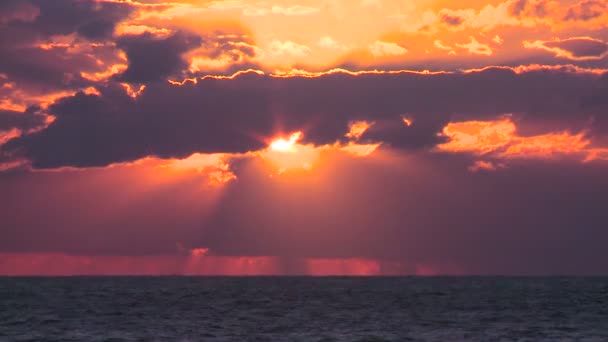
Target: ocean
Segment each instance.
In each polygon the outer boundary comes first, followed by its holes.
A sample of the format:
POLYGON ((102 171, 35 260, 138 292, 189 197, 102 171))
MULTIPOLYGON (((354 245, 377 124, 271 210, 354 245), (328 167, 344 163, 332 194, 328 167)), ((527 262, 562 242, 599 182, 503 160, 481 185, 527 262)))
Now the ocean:
POLYGON ((212 277, 0 277, 0 341, 370 341, 608 341, 608 278, 531 277, 212 277))

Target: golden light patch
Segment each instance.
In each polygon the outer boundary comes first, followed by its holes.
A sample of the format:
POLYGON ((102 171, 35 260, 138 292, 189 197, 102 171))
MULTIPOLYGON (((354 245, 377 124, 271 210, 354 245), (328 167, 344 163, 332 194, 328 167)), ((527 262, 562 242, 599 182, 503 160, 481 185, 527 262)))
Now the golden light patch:
POLYGON ((101 96, 101 93, 96 88, 91 86, 83 90, 83 93, 87 95, 90 95, 101 96))
POLYGON ((295 152, 295 145, 303 136, 303 132, 295 132, 288 137, 290 138, 278 138, 274 140, 270 143, 269 148, 274 151, 287 152, 295 152))
POLYGON ((0 131, 0 146, 12 139, 21 136, 22 133, 20 129, 14 128, 11 129, 6 131, 0 131))
POLYGON ((125 90, 128 95, 134 99, 138 97, 138 96, 142 94, 146 87, 146 85, 141 85, 136 89, 131 85, 127 83, 120 83, 120 84, 125 90))
POLYGON ((357 140, 358 139, 375 123, 369 123, 365 121, 354 121, 349 124, 349 131, 345 136, 345 137, 357 140))
POLYGON ((229 182, 237 178, 235 174, 230 169, 230 165, 225 161, 231 156, 226 154, 205 154, 195 153, 187 158, 170 160, 166 163, 162 164, 161 167, 174 172, 185 172, 192 171, 206 175, 210 185, 221 185, 229 182))
POLYGON ((451 139, 449 142, 438 145, 438 149, 443 151, 460 152, 488 153, 505 146, 513 139, 516 128, 515 124, 507 119, 497 121, 470 121, 454 123, 449 123, 443 130, 443 135, 451 139))
MULTIPOLYGON (((583 157, 583 161, 599 160, 605 148, 591 146, 591 141, 586 137, 584 132, 573 134, 569 132, 553 132, 545 134, 532 136, 517 136, 516 131, 516 125, 509 119, 494 121, 470 121, 454 123, 449 123, 443 130, 443 135, 450 138, 449 142, 437 146, 437 150, 448 152, 467 152, 479 155, 489 155, 495 158, 509 159, 520 158, 530 158, 545 159, 566 156, 583 157)), ((496 169, 495 165, 485 162, 477 162, 470 171, 496 169)))
POLYGON ((9 98, 4 98, 6 99, 0 99, 0 110, 23 112, 27 109, 27 106, 23 104, 19 103, 13 102, 13 100, 9 98))
POLYGON ((519 156, 545 158, 550 157, 555 154, 564 154, 577 153, 585 151, 591 142, 586 139, 582 133, 574 135, 567 132, 561 133, 552 133, 529 137, 516 137, 504 152, 504 156, 519 156))
POLYGON ((365 157, 370 155, 374 153, 381 144, 357 144, 352 142, 344 146, 339 147, 340 150, 348 153, 354 156, 359 157, 365 157))
POLYGON ((120 63, 118 64, 114 64, 109 66, 105 71, 99 72, 80 72, 80 76, 85 79, 91 81, 95 82, 105 80, 115 75, 117 75, 125 71, 128 67, 128 65, 124 63, 120 63))
POLYGON ((608 148, 592 148, 588 150, 589 152, 587 156, 584 161, 584 162, 588 162, 597 160, 601 160, 608 161, 608 148))
POLYGON ((319 158, 320 148, 310 145, 306 145, 298 143, 303 137, 303 133, 298 131, 286 137, 280 137, 271 141, 267 149, 260 153, 261 157, 268 161, 278 169, 278 173, 280 174, 293 169, 311 169, 314 164, 319 158))
POLYGON ((161 28, 143 25, 139 25, 126 23, 122 23, 117 25, 115 29, 115 35, 119 36, 126 35, 139 35, 147 33, 155 36, 159 38, 163 38, 168 36, 173 32, 170 30, 165 28, 161 28))
MULTIPOLYGON (((325 151, 339 151, 344 152, 356 157, 367 157, 374 153, 381 144, 380 143, 370 144, 359 144, 351 141, 347 144, 336 143, 332 145, 315 146, 311 144, 300 144, 299 142, 303 137, 303 132, 296 132, 286 137, 280 137, 271 141, 267 149, 259 153, 262 158, 270 162, 274 167, 278 168, 278 175, 290 170, 310 170, 320 158, 320 154, 325 151)), ((367 129, 372 124, 366 123, 358 122, 353 125, 357 126, 349 137, 357 137, 364 132, 363 128, 367 129)))

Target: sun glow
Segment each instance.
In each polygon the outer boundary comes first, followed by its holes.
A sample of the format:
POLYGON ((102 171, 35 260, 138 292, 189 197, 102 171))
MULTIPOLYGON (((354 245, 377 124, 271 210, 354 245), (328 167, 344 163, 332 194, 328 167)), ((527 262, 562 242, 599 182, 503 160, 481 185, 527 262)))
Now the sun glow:
POLYGON ((228 161, 231 155, 227 154, 207 154, 195 153, 186 158, 169 160, 167 163, 160 165, 160 167, 174 172, 188 172, 193 171, 207 176, 209 185, 221 185, 229 182, 237 178, 235 174, 230 169, 228 161))
POLYGON ((299 142, 303 137, 303 133, 299 131, 291 134, 287 137, 280 137, 271 141, 267 149, 261 153, 262 158, 268 161, 278 169, 278 174, 282 174, 288 170, 301 169, 307 170, 311 169, 313 165, 319 158, 321 148, 310 145, 299 144, 299 142))
MULTIPOLYGON (((320 158, 321 153, 325 151, 341 151, 355 157, 367 157, 374 153, 381 144, 361 144, 351 141, 346 144, 336 143, 331 145, 315 146, 311 144, 302 144, 298 142, 304 137, 302 132, 298 131, 291 134, 287 137, 280 137, 276 138, 269 143, 268 148, 260 152, 260 156, 274 167, 278 169, 278 174, 282 174, 289 170, 311 170, 313 166, 320 158)), ((365 122, 357 122, 355 126, 351 124, 351 132, 356 131, 352 136, 355 137, 359 136, 372 125, 365 122), (353 129, 356 125, 359 129, 353 129)))
POLYGON ((296 150, 295 146, 298 141, 302 139, 303 133, 298 131, 290 135, 288 139, 282 138, 278 138, 274 140, 270 143, 269 148, 274 151, 285 152, 295 152, 296 150))

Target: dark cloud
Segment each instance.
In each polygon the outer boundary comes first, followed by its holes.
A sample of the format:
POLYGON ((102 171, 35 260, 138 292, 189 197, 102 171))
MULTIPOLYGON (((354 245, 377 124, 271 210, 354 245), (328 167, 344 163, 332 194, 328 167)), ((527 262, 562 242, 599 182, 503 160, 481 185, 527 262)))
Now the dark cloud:
POLYGON ((43 94, 69 89, 75 89, 91 85, 97 82, 88 80, 82 76, 81 72, 87 72, 93 74, 97 72, 104 72, 113 63, 121 62, 115 54, 116 50, 109 46, 92 46, 89 51, 83 51, 79 53, 68 53, 69 47, 54 47, 47 50, 32 46, 9 49, 2 54, 4 58, 0 63, 0 73, 7 75, 8 81, 15 83, 17 88, 26 90, 28 93, 43 94), (108 64, 101 66, 97 63, 99 58, 108 64))
POLYGON ((110 38, 117 23, 127 18, 134 12, 135 8, 127 3, 68 0, 53 1, 39 0, 7 0, 0 8, 3 17, 14 17, 19 19, 11 20, 5 20, 1 41, 5 43, 11 40, 21 43, 25 40, 30 41, 41 39, 55 35, 67 35, 75 33, 89 40, 97 40, 110 38), (27 16, 13 14, 23 12, 25 8, 38 15, 27 16))
POLYGON ((459 26, 464 22, 464 18, 455 15, 443 14, 441 16, 441 22, 442 22, 450 26, 459 26))
POLYGON ((588 0, 586 1, 582 1, 576 4, 569 9, 563 20, 569 21, 573 20, 580 21, 588 21, 596 18, 602 15, 606 9, 606 4, 604 1, 592 0, 588 0))
POLYGON ((129 63, 128 69, 122 74, 117 77, 122 81, 140 83, 150 82, 162 80, 169 76, 181 76, 181 73, 187 68, 187 64, 182 55, 186 52, 200 46, 202 42, 201 37, 185 32, 180 31, 166 38, 157 38, 148 33, 136 36, 126 36, 122 37, 117 40, 117 46, 126 52, 129 63))
POLYGON ((133 160, 150 155, 165 157, 184 157, 193 153, 244 152, 264 148, 267 139, 281 132, 304 131, 304 141, 320 145, 342 140, 351 120, 377 121, 378 125, 362 137, 362 141, 388 142, 395 147, 411 148, 431 147, 442 140, 437 135, 451 119, 470 120, 493 119, 502 114, 512 113, 519 117, 518 126, 525 134, 546 133, 548 125, 557 130, 591 128, 592 134, 606 134, 597 130, 606 120, 603 106, 592 100, 603 87, 601 77, 595 74, 571 72, 566 69, 536 70, 519 73, 503 68, 492 68, 477 72, 429 75, 412 73, 351 75, 339 73, 312 78, 302 77, 278 78, 250 73, 231 79, 209 79, 177 86, 162 82, 150 84, 137 99, 130 98, 121 87, 112 84, 100 88, 101 96, 80 94, 62 99, 50 107, 49 112, 57 118, 47 129, 14 140, 3 148, 32 160, 34 166, 43 168, 65 166, 99 166, 117 162, 133 160), (410 128, 401 121, 403 114, 415 122, 410 128), (589 128, 590 118, 594 118, 593 126, 589 128))
POLYGON ((33 93, 47 93, 64 89, 74 89, 92 83, 81 76, 81 72, 103 72, 112 64, 117 62, 116 51, 112 44, 105 44, 112 36, 115 26, 133 13, 134 9, 129 3, 120 3, 68 0, 55 1, 35 0, 3 0, 0 11, 0 33, 0 73, 6 75, 11 82, 15 82, 18 88, 33 93), (55 37, 73 35, 73 40, 68 46, 56 45, 55 37), (46 49, 41 48, 40 44, 49 44, 46 49), (98 64, 99 60, 104 61, 104 65, 98 64))
POLYGON ((524 11, 528 3, 528 1, 526 0, 519 0, 515 2, 514 2, 511 7, 510 9, 511 13, 511 15, 518 16, 524 11))
POLYGON ((13 22, 30 22, 35 20, 40 14, 40 9, 28 1, 23 1, 5 0, 0 5, 0 25, 9 24, 13 22))
MULTIPOLYGON (((511 4, 510 11, 511 16, 519 17, 526 16, 542 18, 546 17, 549 14, 548 1, 544 0, 531 2, 527 0, 518 0, 511 4)), ((570 11, 577 11, 574 7, 570 11)))
POLYGON ((599 58, 605 55, 608 51, 608 44, 600 40, 585 38, 570 38, 559 41, 553 41, 545 42, 544 45, 550 48, 559 48, 571 52, 574 57, 588 57, 599 58))
POLYGON ((534 4, 534 14, 538 17, 542 18, 546 17, 549 13, 549 11, 547 5, 547 1, 541 1, 534 4))
POLYGON ((44 126, 46 122, 46 116, 39 113, 36 108, 32 107, 24 113, 19 112, 11 111, 0 110, 0 131, 5 131, 14 128, 27 131, 28 130, 39 128, 44 126))

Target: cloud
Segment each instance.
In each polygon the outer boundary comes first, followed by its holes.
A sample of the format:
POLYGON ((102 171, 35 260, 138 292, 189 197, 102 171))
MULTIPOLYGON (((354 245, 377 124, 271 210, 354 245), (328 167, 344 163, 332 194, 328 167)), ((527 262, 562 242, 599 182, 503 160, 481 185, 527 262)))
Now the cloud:
POLYGON ((228 32, 215 32, 207 34, 201 36, 202 40, 201 46, 191 50, 184 54, 184 58, 188 61, 189 66, 188 69, 190 73, 189 77, 212 74, 217 75, 230 75, 239 71, 251 69, 261 69, 260 62, 267 54, 264 50, 257 46, 253 40, 245 33, 237 30, 228 32))
POLYGON ((462 25, 465 20, 465 19, 457 15, 451 15, 447 13, 441 13, 441 22, 447 25, 456 27, 462 25))
POLYGON ((172 33, 170 29, 150 26, 127 23, 123 22, 116 27, 115 31, 115 35, 119 36, 124 35, 141 35, 147 33, 160 37, 166 37, 172 33))
POLYGON ((438 49, 443 50, 449 51, 448 54, 453 55, 457 54, 456 53, 453 47, 446 45, 445 44, 443 41, 439 40, 435 40, 433 45, 438 49))
POLYGON ((86 2, 71 0, 52 2, 41 0, 16 1, 7 0, 1 9, 4 17, 16 17, 20 20, 4 20, 3 24, 7 26, 3 30, 2 38, 11 37, 15 38, 15 34, 22 39, 32 40, 39 38, 76 33, 80 36, 87 39, 97 41, 105 39, 111 36, 117 23, 125 19, 134 13, 135 8, 128 3, 110 2, 86 2), (25 21, 23 12, 27 12, 25 21))
MULTIPOLYGON (((566 131, 527 136, 520 136, 516 134, 516 125, 509 119, 504 119, 497 121, 469 121, 450 123, 443 129, 443 134, 450 138, 449 142, 437 145, 438 151, 459 152, 470 152, 478 155, 493 156, 497 158, 555 158, 572 155, 579 156, 582 160, 587 161, 594 158, 593 148, 590 148, 591 143, 585 136, 584 132, 573 134, 566 131)), ((478 167, 484 167, 480 163, 478 167)))
POLYGON ((493 54, 493 52, 492 48, 488 45, 479 42, 472 36, 469 37, 470 41, 469 43, 458 44, 457 42, 456 46, 465 49, 470 53, 468 54, 482 55, 489 56, 493 54))
POLYGON ((263 16, 272 14, 274 15, 297 16, 306 16, 318 13, 321 9, 314 7, 306 6, 297 4, 289 6, 272 5, 261 3, 253 4, 237 0, 230 0, 228 1, 212 1, 203 8, 208 10, 221 11, 232 11, 237 10, 246 16, 263 16))
POLYGON ((501 2, 488 4, 480 8, 461 8, 457 9, 445 8, 438 10, 427 10, 416 15, 408 17, 409 21, 403 28, 409 32, 428 33, 436 33, 446 29, 454 31, 469 29, 476 29, 485 32, 505 29, 507 27, 526 29, 535 29, 544 28, 553 31, 568 30, 574 28, 593 29, 598 30, 602 28, 606 18, 605 14, 608 7, 606 0, 583 0, 565 3, 553 0, 508 0, 501 2))
MULTIPOLYGON (((0 271, 18 269, 84 272, 96 267, 109 273, 148 270, 170 273, 207 274, 337 273, 376 274, 456 271, 477 274, 584 274, 608 272, 605 195, 608 191, 608 111, 604 1, 583 0, 562 5, 555 1, 510 0, 460 9, 416 10, 403 15, 403 27, 383 22, 359 42, 363 59, 373 60, 372 67, 356 60, 333 66, 306 67, 317 62, 318 55, 335 55, 346 49, 338 31, 290 31, 280 38, 265 32, 275 21, 305 20, 294 16, 332 15, 335 5, 320 8, 309 2, 283 4, 237 1, 180 2, 0 0, 0 181, 1 197, 0 271), (268 61, 296 58, 303 63, 285 71, 263 64, 268 61), (242 19, 253 26, 244 29, 230 19, 242 19), (43 266, 28 269, 28 260, 43 266), (414 70, 396 70, 409 65, 414 70)), ((389 2, 369 1, 373 16, 394 13, 389 2)), ((340 20, 350 24, 347 5, 340 20)))
POLYGON ((271 11, 274 14, 280 14, 288 16, 304 16, 314 14, 320 11, 318 8, 310 7, 299 5, 293 5, 295 6, 286 7, 276 6, 272 6, 271 11))
POLYGON ((324 36, 319 39, 317 45, 323 48, 329 49, 333 49, 344 50, 348 48, 339 42, 333 39, 332 37, 328 36, 324 36))
POLYGON ((89 87, 95 80, 88 79, 85 75, 111 75, 106 72, 123 61, 119 52, 111 41, 113 33, 118 23, 132 15, 135 10, 131 4, 125 3, 75 1, 45 1, 41 0, 21 1, 8 0, 1 3, 0 14, 4 19, 0 19, 0 73, 11 88, 2 87, 0 95, 8 97, 14 108, 42 104, 49 95, 68 92, 89 87))
POLYGON ((577 61, 594 60, 599 60, 608 56, 608 43, 601 40, 588 37, 573 37, 571 38, 561 39, 557 38, 552 40, 545 41, 541 40, 531 41, 524 41, 523 44, 525 48, 530 48, 541 49, 552 53, 557 57, 565 58, 571 60, 577 61))
POLYGON ((39 112, 33 107, 25 112, 21 113, 22 112, 8 111, 0 110, 0 131, 9 130, 15 128, 21 130, 27 131, 34 130, 43 126, 47 123, 47 117, 39 112))
POLYGON ((502 45, 504 43, 504 39, 500 36, 499 35, 495 35, 493 39, 491 40, 495 43, 499 45, 502 45))
POLYGON ((410 149, 431 148, 447 139, 438 135, 455 116, 475 121, 506 113, 515 113, 521 117, 518 126, 525 132, 557 132, 566 129, 589 130, 590 137, 605 135, 608 124, 601 114, 608 103, 600 101, 604 87, 601 75, 557 68, 512 70, 508 68, 489 68, 470 72, 428 74, 411 72, 391 73, 374 72, 354 73, 337 72, 307 77, 270 76, 252 72, 226 78, 207 77, 196 82, 173 84, 162 82, 151 83, 135 98, 131 97, 119 83, 98 87, 99 95, 81 93, 61 99, 47 109, 57 119, 45 129, 16 139, 3 146, 4 150, 31 160, 34 166, 39 168, 100 166, 152 156, 167 158, 183 158, 195 153, 241 153, 263 149, 269 138, 283 132, 304 131, 304 143, 321 145, 344 141, 352 121, 376 122, 360 138, 361 144, 381 142, 393 147, 410 149), (403 112, 415 124, 403 125, 403 112))
POLYGON ((8 0, 3 2, 0 6, 0 24, 9 24, 13 22, 18 22, 25 23, 34 21, 40 14, 40 8, 35 6, 31 3, 26 1, 14 1, 8 0))
POLYGON ((166 38, 158 38, 147 32, 141 35, 131 36, 122 36, 117 41, 117 46, 125 51, 128 59, 128 67, 123 73, 118 76, 118 79, 125 82, 141 83, 164 80, 169 76, 180 76, 183 71, 187 69, 187 63, 183 57, 185 53, 198 47, 202 44, 202 40, 199 36, 185 32, 180 31, 166 38))
POLYGON ((437 31, 441 29, 462 30, 466 28, 479 29, 483 31, 488 31, 503 26, 517 26, 532 27, 536 25, 535 21, 521 19, 513 16, 510 9, 517 0, 508 0, 504 2, 496 4, 489 4, 479 9, 467 8, 454 10, 449 8, 444 8, 438 11, 428 10, 422 13, 419 19, 406 26, 406 30, 416 32, 426 30, 437 31))
POLYGON ((564 18, 565 21, 589 21, 597 18, 603 15, 608 7, 606 1, 598 0, 586 0, 573 4, 568 10, 564 18))
POLYGON ((383 8, 382 7, 382 1, 380 0, 361 0, 360 2, 362 7, 383 8))
POLYGON ((409 53, 407 49, 395 43, 391 42, 386 42, 378 40, 368 46, 369 49, 373 56, 377 57, 394 56, 405 55, 403 54, 409 53))
POLYGON ((312 51, 308 46, 300 44, 290 41, 282 41, 276 40, 271 42, 269 49, 270 53, 277 55, 290 55, 296 57, 303 57, 308 55, 312 51))

